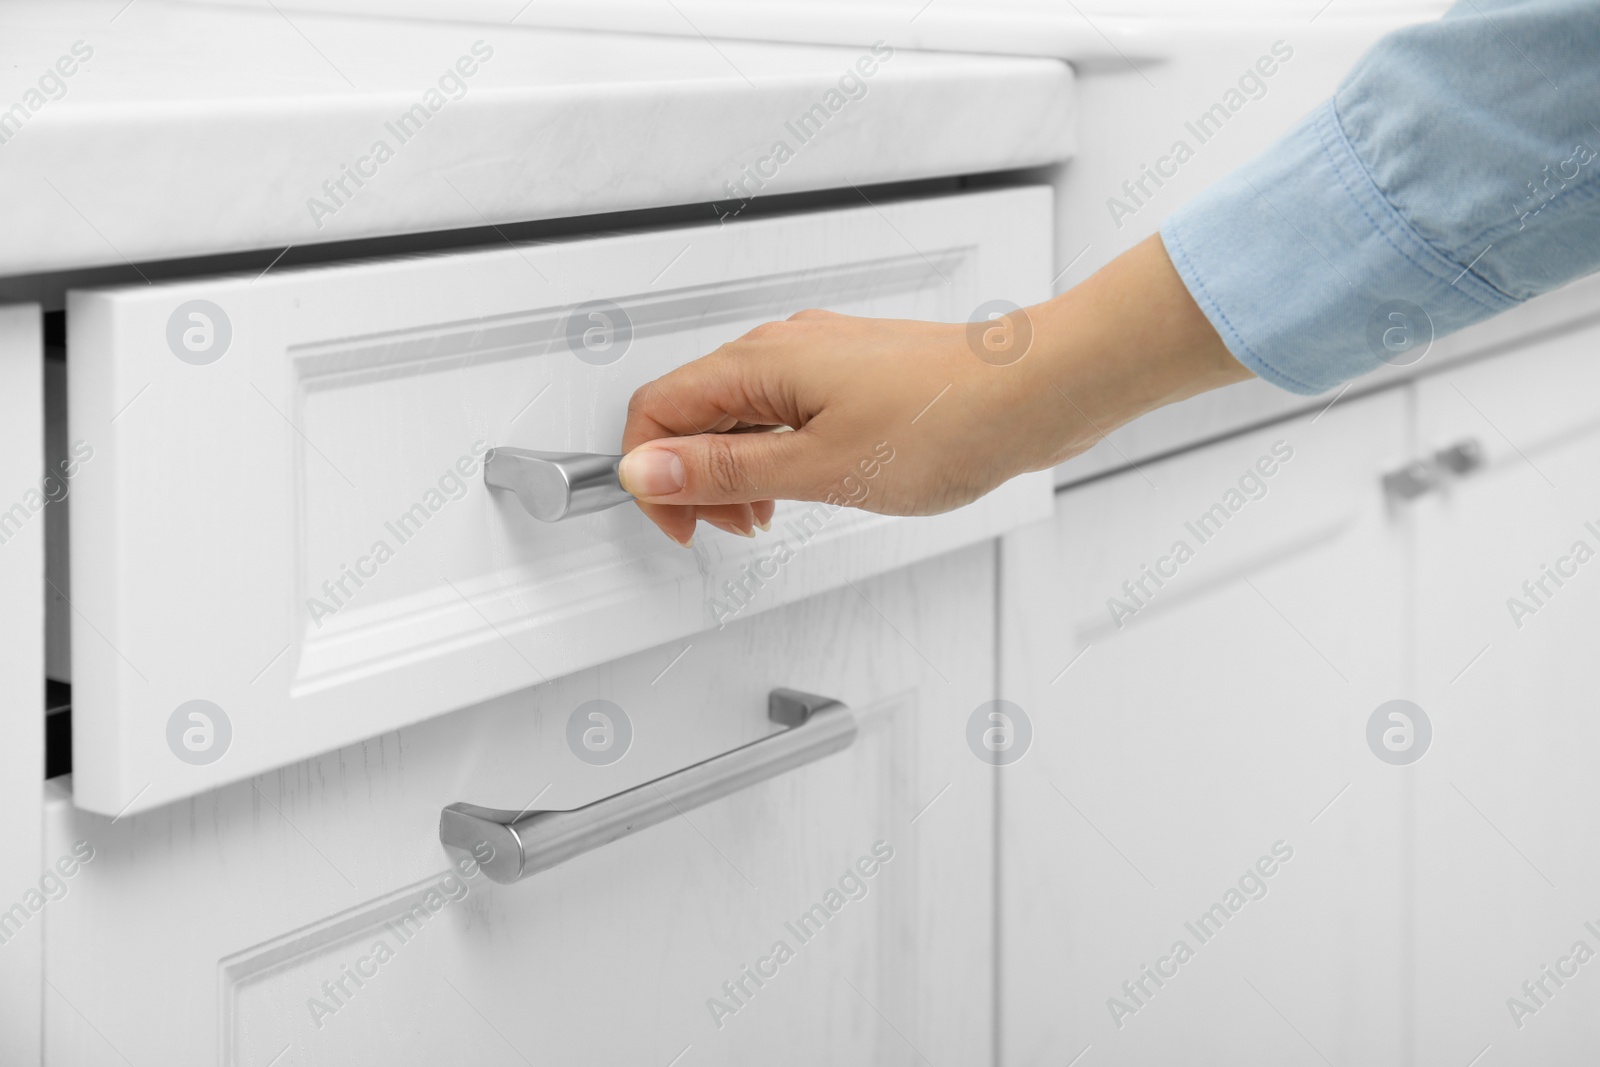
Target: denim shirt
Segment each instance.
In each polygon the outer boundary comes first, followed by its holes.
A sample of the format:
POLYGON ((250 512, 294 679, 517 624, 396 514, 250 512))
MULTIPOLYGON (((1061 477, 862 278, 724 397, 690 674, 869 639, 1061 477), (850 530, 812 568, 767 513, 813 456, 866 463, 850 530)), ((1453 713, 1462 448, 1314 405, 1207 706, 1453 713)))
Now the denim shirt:
POLYGON ((1313 111, 1277 144, 1176 212, 1161 229, 1163 241, 1188 289, 1235 356, 1257 375, 1295 393, 1316 394, 1383 365, 1415 362, 1433 338, 1458 330, 1600 268, 1600 0, 1462 0, 1439 21, 1405 29, 1383 38, 1352 70, 1330 101, 1313 111))

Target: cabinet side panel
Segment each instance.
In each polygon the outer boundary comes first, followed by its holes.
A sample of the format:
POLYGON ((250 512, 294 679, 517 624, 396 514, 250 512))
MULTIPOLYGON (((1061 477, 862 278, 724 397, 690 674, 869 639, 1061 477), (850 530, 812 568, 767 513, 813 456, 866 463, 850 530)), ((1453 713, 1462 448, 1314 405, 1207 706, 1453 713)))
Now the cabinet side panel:
POLYGON ((35 304, 0 308, 0 605, 0 649, 0 776, 0 917, 0 1062, 19 1065, 40 1062, 42 921, 28 901, 40 901, 40 812, 43 765, 44 498, 39 486, 43 467, 43 418, 40 310, 35 304))

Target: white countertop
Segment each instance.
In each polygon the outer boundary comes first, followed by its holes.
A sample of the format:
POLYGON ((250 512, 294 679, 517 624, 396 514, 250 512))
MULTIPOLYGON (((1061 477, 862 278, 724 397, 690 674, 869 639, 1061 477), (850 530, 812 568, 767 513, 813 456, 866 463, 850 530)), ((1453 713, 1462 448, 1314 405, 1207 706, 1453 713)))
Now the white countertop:
POLYGON ((762 195, 1016 168, 1065 159, 1072 151, 1072 73, 1058 60, 897 51, 850 86, 855 98, 827 94, 870 53, 867 48, 760 43, 317 14, 112 0, 26 1, 0 6, 0 118, 23 111, 0 144, 0 192, 5 198, 9 233, 0 247, 0 276, 720 200, 748 166, 771 172, 762 195), (823 128, 802 141, 792 124, 815 104, 837 104, 823 128), (392 125, 418 103, 437 107, 403 140, 392 125), (360 187, 347 177, 337 199, 323 187, 358 165, 369 174, 360 187), (780 140, 792 153, 781 165, 770 161, 780 140), (380 164, 372 150, 382 139, 393 155, 380 164), (472 75, 449 74, 459 59, 472 75))
POLYGON ((1124 69, 1129 62, 1157 62, 1203 47, 1205 38, 1224 39, 1266 27, 1298 34, 1311 25, 1382 23, 1437 17, 1451 0, 1073 0, 771 0, 350 0, 188 0, 192 2, 263 8, 334 10, 380 16, 400 16, 577 29, 627 29, 651 34, 821 44, 855 45, 882 39, 896 48, 1054 57, 1067 60, 1081 69, 1124 69))
MULTIPOLYGON (((1263 29, 1301 35, 1312 22, 1355 24, 1437 16, 1450 0, 1196 0, 763 0, 536 0, 451 0, 453 16, 503 20, 515 11, 517 23, 581 28, 617 24, 653 33, 841 44, 882 39, 897 47, 1062 58, 1082 70, 1122 70, 1134 63, 1160 62, 1206 47, 1206 41, 1224 41, 1263 29)), ((337 6, 344 10, 438 12, 441 0, 299 0, 337 6)), ((261 3, 265 0, 225 0, 234 3, 261 3)))

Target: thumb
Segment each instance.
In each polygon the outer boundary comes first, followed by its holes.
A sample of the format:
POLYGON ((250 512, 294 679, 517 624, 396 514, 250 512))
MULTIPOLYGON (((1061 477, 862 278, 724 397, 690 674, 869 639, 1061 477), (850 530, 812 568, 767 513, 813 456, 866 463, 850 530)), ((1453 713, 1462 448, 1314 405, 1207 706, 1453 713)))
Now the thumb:
POLYGON ((821 446, 812 434, 802 431, 735 433, 711 433, 673 438, 658 438, 641 445, 624 456, 618 469, 622 487, 641 501, 663 504, 729 504, 775 499, 813 500, 821 446))

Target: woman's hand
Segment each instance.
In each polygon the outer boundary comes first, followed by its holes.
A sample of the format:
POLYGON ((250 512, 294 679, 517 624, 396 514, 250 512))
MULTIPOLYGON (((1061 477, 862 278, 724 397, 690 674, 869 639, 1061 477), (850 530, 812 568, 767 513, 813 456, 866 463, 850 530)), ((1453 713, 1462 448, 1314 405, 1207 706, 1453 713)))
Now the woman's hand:
POLYGON ((665 534, 688 545, 698 519, 746 536, 771 520, 775 498, 830 502, 887 514, 930 515, 968 504, 1019 473, 1050 467, 1094 445, 1106 432, 1153 408, 1251 375, 1230 355, 1184 287, 1157 237, 1149 238, 1071 292, 986 325, 948 324, 860 318, 812 310, 764 326, 638 389, 630 402, 620 471, 623 484, 665 534))
POLYGON ((630 404, 621 472, 624 485, 668 535, 686 543, 698 518, 742 534, 771 519, 774 498, 844 502, 882 513, 931 514, 966 504, 1019 472, 1049 464, 1047 429, 1061 403, 1032 405, 1014 389, 1020 378, 979 361, 967 347, 963 325, 859 318, 806 310, 788 320, 766 324, 638 391, 630 404), (873 473, 864 496, 855 488, 869 469, 873 473), (788 427, 795 432, 729 432, 788 427), (1022 429, 1029 418, 1038 423, 1032 436, 1022 429))

